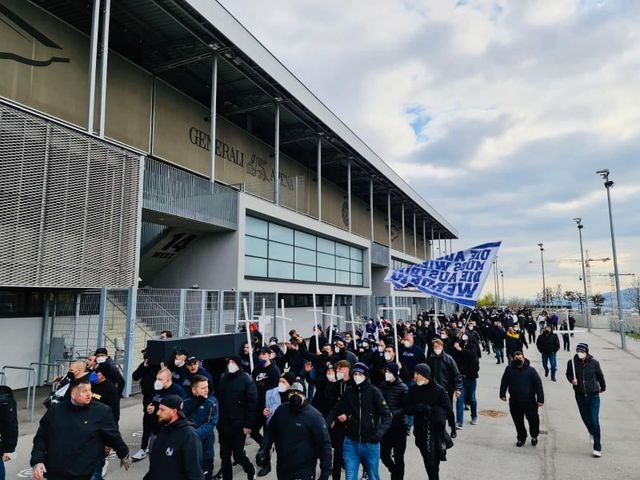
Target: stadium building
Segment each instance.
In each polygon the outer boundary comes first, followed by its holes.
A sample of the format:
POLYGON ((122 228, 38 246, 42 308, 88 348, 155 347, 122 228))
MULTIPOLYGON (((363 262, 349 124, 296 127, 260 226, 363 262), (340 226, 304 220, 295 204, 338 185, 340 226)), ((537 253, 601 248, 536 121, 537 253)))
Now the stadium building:
MULTIPOLYGON (((39 382, 60 364, 85 355, 104 344, 129 375, 146 340, 169 328, 178 336, 234 332, 245 319, 244 302, 251 318, 284 303, 288 320, 276 319, 263 325, 267 335, 296 327, 307 337, 315 320, 327 326, 332 319, 343 330, 351 319, 351 305, 358 321, 377 314, 390 303, 391 288, 383 280, 389 268, 404 266, 450 252, 458 232, 338 118, 231 15, 214 0, 0 0, 0 366, 32 366, 34 374, 9 368, 3 372, 15 387, 39 382), (327 314, 335 297, 334 318, 327 314)), ((451 308, 416 291, 397 291, 397 304, 412 309, 451 308)))

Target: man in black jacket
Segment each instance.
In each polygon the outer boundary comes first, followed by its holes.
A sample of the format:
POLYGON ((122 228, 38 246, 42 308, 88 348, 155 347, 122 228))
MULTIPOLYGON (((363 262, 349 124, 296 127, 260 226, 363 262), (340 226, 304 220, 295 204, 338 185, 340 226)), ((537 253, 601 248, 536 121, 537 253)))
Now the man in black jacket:
POLYGON ((282 480, 290 480, 301 479, 314 480, 317 461, 320 460, 320 480, 328 480, 331 473, 331 443, 326 422, 318 410, 309 404, 306 399, 304 385, 299 382, 294 382, 287 393, 288 401, 282 404, 276 411, 267 425, 263 444, 256 457, 256 463, 260 466, 266 465, 269 450, 275 442, 277 457, 277 479, 282 480))
POLYGON ((122 396, 125 386, 125 381, 118 367, 115 363, 113 359, 109 356, 106 348, 102 347, 95 350, 95 360, 98 365, 103 364, 107 367, 104 371, 105 376, 114 384, 120 397, 122 396))
POLYGON ((501 380, 500 395, 501 400, 507 401, 506 392, 509 391, 509 406, 511 415, 517 431, 517 447, 522 447, 526 441, 527 433, 524 421, 525 416, 529 425, 529 432, 531 436, 531 442, 533 446, 537 445, 539 432, 539 421, 538 408, 544 405, 544 394, 541 380, 538 374, 521 351, 514 351, 513 360, 510 365, 506 367, 501 380))
POLYGON ((480 366, 479 364, 480 346, 474 342, 471 342, 468 333, 464 332, 461 336, 459 341, 455 341, 453 345, 452 355, 459 369, 462 379, 462 388, 460 396, 456 400, 456 429, 462 429, 464 424, 464 409, 465 405, 470 405, 471 421, 471 425, 476 425, 478 420, 477 411, 477 401, 476 392, 480 366))
POLYGON ((551 380, 556 381, 557 362, 556 357, 557 352, 560 348, 559 340, 556 334, 551 332, 551 327, 545 327, 542 333, 536 341, 536 345, 542 357, 542 362, 545 373, 545 377, 549 377, 549 371, 551 371, 551 380))
POLYGON ((162 427, 152 446, 150 454, 149 470, 142 480, 204 480, 204 475, 201 467, 202 461, 202 447, 200 439, 194 428, 192 423, 187 420, 182 412, 182 405, 183 399, 177 395, 168 395, 163 398, 159 405, 157 415, 162 427))
POLYGON ((432 380, 432 372, 428 365, 423 363, 415 366, 414 371, 415 386, 410 389, 407 397, 406 410, 407 414, 414 416, 414 428, 415 444, 420 450, 429 480, 439 480, 439 466, 441 461, 446 460, 446 449, 453 445, 447 435, 445 428, 448 414, 451 409, 451 400, 444 388, 432 380))
POLYGON ((593 457, 601 457, 602 451, 600 436, 599 414, 600 402, 599 394, 606 390, 606 383, 599 362, 589 354, 589 346, 585 343, 578 343, 575 357, 567 362, 566 377, 573 386, 576 400, 582 420, 593 439, 593 457))
MULTIPOLYGON (((463 386, 462 376, 454 359, 448 354, 444 352, 444 343, 441 338, 437 338, 432 341, 432 348, 427 359, 426 363, 430 368, 433 382, 437 383, 445 389, 452 402, 460 396, 463 386)), ((455 439, 456 435, 455 415, 452 407, 448 415, 448 421, 451 432, 451 437, 455 439)))
POLYGON ((252 378, 241 370, 241 359, 237 356, 232 356, 227 359, 227 371, 220 380, 218 391, 218 396, 220 411, 218 426, 220 442, 220 452, 223 480, 233 480, 231 458, 232 453, 236 462, 242 466, 249 480, 252 480, 255 474, 255 468, 244 452, 245 439, 255 424, 258 403, 256 386, 252 378))
MULTIPOLYGON (((280 370, 270 359, 271 350, 267 347, 261 347, 258 351, 258 362, 253 371, 252 376, 257 388, 257 409, 255 417, 256 422, 252 428, 251 437, 259 446, 262 444, 263 437, 260 431, 266 424, 266 417, 262 414, 266 406, 266 391, 277 387, 280 379, 280 370)), ((262 469, 258 472, 258 476, 264 476, 268 474, 270 470, 270 466, 267 462, 262 469)))
POLYGON ((15 451, 18 437, 18 427, 16 403, 13 394, 12 389, 7 386, 2 385, 0 388, 0 478, 5 479, 5 470, 4 463, 10 461, 12 455, 15 451))
POLYGON ((336 420, 346 422, 346 436, 343 447, 343 458, 345 463, 346 479, 357 479, 360 462, 371 480, 379 480, 380 440, 391 424, 391 412, 380 390, 368 381, 369 371, 367 366, 361 363, 356 363, 352 369, 354 385, 346 390, 327 419, 327 423, 333 424, 336 420))
POLYGON ((152 365, 147 358, 146 351, 143 351, 143 361, 133 373, 131 378, 135 381, 139 381, 142 395, 143 415, 143 430, 140 449, 131 456, 134 463, 143 459, 147 456, 147 450, 154 422, 154 416, 146 413, 147 407, 152 401, 155 394, 154 385, 156 379, 156 375, 160 369, 160 365, 152 365))
POLYGON ((92 402, 91 384, 88 379, 82 378, 73 381, 70 387, 70 400, 58 404, 49 409, 42 418, 37 432, 34 437, 30 464, 33 470, 33 480, 42 480, 46 472, 48 480, 89 480, 96 469, 104 460, 104 449, 107 444, 115 450, 123 468, 128 469, 131 462, 128 455, 129 451, 117 428, 110 408, 98 402, 92 402))
POLYGON ((405 404, 408 391, 408 387, 399 377, 399 369, 397 363, 389 363, 385 371, 385 381, 380 384, 379 388, 383 395, 387 403, 392 414, 392 421, 391 426, 383 436, 380 443, 380 458, 391 474, 391 480, 402 480, 404 476, 405 465, 404 462, 404 455, 406 450, 407 428, 407 416, 405 413, 405 404))

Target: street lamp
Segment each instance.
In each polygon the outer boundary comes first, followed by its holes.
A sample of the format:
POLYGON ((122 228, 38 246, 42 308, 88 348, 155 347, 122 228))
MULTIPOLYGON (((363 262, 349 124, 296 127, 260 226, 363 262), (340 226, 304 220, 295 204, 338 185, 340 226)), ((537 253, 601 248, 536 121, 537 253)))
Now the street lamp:
POLYGON ((546 305, 546 290, 545 277, 544 266, 544 262, 543 251, 544 253, 543 243, 538 243, 538 245, 540 249, 541 261, 542 275, 542 279, 543 291, 542 293, 543 309, 545 309, 546 305))
POLYGON ((579 232, 580 247, 581 255, 582 277, 583 281, 585 304, 585 312, 587 323, 587 327, 589 332, 591 332, 590 310, 589 305, 589 300, 587 290, 586 278, 585 265, 583 245, 582 236, 582 232, 583 226, 581 223, 581 218, 577 217, 572 219, 577 223, 577 227, 579 232))
POLYGON ((614 182, 609 180, 609 169, 604 169, 596 172, 598 174, 604 179, 604 183, 607 193, 607 197, 611 239, 612 245, 612 250, 614 266, 614 270, 616 290, 616 296, 618 307, 618 318, 621 341, 621 346, 622 350, 626 350, 625 326, 622 308, 620 284, 616 250, 614 229, 611 204, 610 189, 614 184, 614 182))
POLYGON ((502 283, 502 303, 504 306, 506 301, 505 298, 504 279, 504 273, 501 269, 500 272, 502 283))

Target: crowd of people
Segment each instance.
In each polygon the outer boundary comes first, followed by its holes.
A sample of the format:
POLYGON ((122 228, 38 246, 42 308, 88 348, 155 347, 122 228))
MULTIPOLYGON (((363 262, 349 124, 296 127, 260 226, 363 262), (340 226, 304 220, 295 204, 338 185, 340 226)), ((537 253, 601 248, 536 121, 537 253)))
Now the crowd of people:
MULTIPOLYGON (((363 478, 378 480, 381 461, 393 480, 404 479, 406 442, 412 434, 430 480, 439 479, 439 468, 461 430, 479 422, 476 392, 482 354, 494 355, 497 364, 507 363, 500 382, 499 397, 507 402, 516 430, 516 447, 523 447, 529 435, 534 447, 540 434, 538 409, 544 405, 543 381, 522 352, 534 343, 540 352, 546 377, 556 381, 559 322, 544 311, 534 320, 531 310, 511 311, 478 308, 449 316, 424 311, 413 321, 370 320, 356 332, 325 331, 314 325, 306 339, 294 329, 282 344, 274 336, 266 343, 257 329, 238 353, 226 359, 219 379, 207 372, 201 361, 181 348, 174 351, 172 357, 156 366, 145 357, 132 376, 141 385, 143 433, 139 450, 131 455, 118 430, 120 399, 125 381, 104 347, 86 360, 74 362, 47 402, 48 409, 35 436, 31 459, 33 478, 101 480, 106 456, 113 449, 126 470, 133 463, 149 457, 147 480, 178 479, 232 480, 234 465, 241 467, 249 480, 269 474, 273 467, 272 452, 275 448, 275 470, 279 479, 315 479, 318 468, 320 480, 341 479, 343 469, 346 480, 358 480, 361 469, 363 478), (260 446, 255 459, 250 459, 244 449, 248 435, 260 446), (214 456, 218 450, 221 468, 214 473, 214 456)), ((573 386, 580 415, 593 439, 593 456, 600 456, 599 395, 607 387, 599 364, 589 353, 588 344, 581 342, 566 367, 566 378, 573 386)), ((14 436, 0 432, 2 456, 15 448, 14 436)), ((11 398, 10 391, 0 390, 0 415, 4 398, 11 398)))

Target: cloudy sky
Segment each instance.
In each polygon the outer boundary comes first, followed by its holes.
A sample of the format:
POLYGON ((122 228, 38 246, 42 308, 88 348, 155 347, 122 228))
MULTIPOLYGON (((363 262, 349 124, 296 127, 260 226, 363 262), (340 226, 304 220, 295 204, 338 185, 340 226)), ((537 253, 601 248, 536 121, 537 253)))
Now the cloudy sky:
MULTIPOLYGON (((612 257, 605 187, 595 171, 606 167, 611 170, 613 208, 620 273, 640 273, 640 27, 640 2, 617 0, 323 0, 220 0, 276 57, 458 229, 460 237, 453 247, 466 248, 486 241, 503 240, 498 262, 504 273, 505 295, 532 298, 542 289, 539 243, 544 242, 546 284, 566 290, 581 290, 578 233, 573 217, 583 218, 584 245, 591 258, 612 257)), ((612 261, 592 263, 592 292, 608 292, 612 261)), ((629 286, 633 277, 621 277, 622 287, 629 286)), ((493 292, 493 282, 488 281, 484 292, 493 292)))

